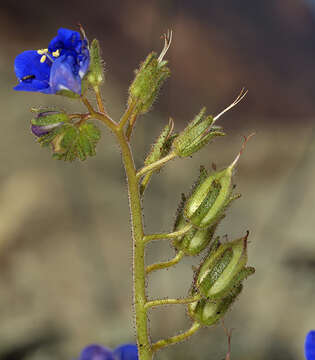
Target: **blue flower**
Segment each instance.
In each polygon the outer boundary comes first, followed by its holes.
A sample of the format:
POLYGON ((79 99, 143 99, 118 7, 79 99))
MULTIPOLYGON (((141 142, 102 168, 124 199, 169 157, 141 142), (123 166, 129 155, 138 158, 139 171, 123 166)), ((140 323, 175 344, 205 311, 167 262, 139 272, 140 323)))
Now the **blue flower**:
POLYGON ((90 60, 87 38, 81 39, 80 35, 77 31, 73 31, 68 29, 60 28, 57 35, 50 43, 47 49, 33 50, 26 51, 18 55, 15 60, 15 73, 20 83, 14 89, 20 91, 31 91, 40 92, 48 94, 54 94, 62 90, 69 90, 80 95, 81 93, 81 83, 84 76, 88 71, 90 60))
POLYGON ((304 346, 305 356, 306 360, 315 360, 315 330, 311 330, 307 335, 305 341, 305 348, 304 346))
POLYGON ((100 345, 93 344, 88 346, 83 349, 78 360, 138 360, 138 352, 136 344, 125 344, 118 347, 112 351, 110 349, 100 345))

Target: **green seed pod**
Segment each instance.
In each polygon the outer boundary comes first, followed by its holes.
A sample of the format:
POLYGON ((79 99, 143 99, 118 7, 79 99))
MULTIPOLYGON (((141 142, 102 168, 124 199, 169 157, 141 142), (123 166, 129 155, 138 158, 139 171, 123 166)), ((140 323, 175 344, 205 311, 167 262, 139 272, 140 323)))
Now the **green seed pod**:
POLYGON ((233 170, 239 156, 238 156, 234 162, 228 167, 221 171, 215 172, 199 183, 192 193, 185 206, 184 213, 185 218, 189 220, 191 223, 200 228, 208 227, 214 225, 223 215, 226 209, 232 201, 240 197, 240 195, 232 195, 232 178, 233 170))
MULTIPOLYGON (((176 238, 171 244, 178 250, 182 250, 187 255, 193 256, 198 254, 202 251, 209 245, 212 240, 218 224, 224 216, 222 216, 218 221, 218 222, 211 226, 204 229, 199 229, 193 226, 188 232, 183 235, 176 238)), ((182 229, 187 225, 187 221, 185 219, 183 215, 183 208, 185 204, 186 199, 184 195, 182 195, 182 200, 180 204, 177 212, 177 216, 174 227, 174 231, 178 231, 182 229)), ((200 170, 204 172, 204 169, 200 170)), ((202 178, 202 172, 200 176, 202 178)))
POLYGON ((195 283, 195 288, 204 296, 211 299, 219 299, 225 297, 231 290, 237 286, 250 275, 254 273, 255 269, 251 267, 246 267, 248 257, 247 256, 247 240, 248 234, 244 237, 225 244, 220 244, 216 249, 211 251, 201 266, 197 275, 195 283))
POLYGON ((233 303, 242 290, 242 283, 232 289, 228 295, 223 298, 214 301, 207 299, 202 299, 188 305, 188 312, 192 319, 205 326, 210 326, 216 324, 225 314, 230 308, 233 303))
POLYGON ((90 62, 89 71, 87 75, 87 79, 90 84, 94 87, 98 87, 104 80, 104 72, 103 61, 100 54, 100 48, 99 43, 97 39, 94 39, 91 44, 90 49, 90 62))
MULTIPOLYGON (((210 243, 216 230, 217 224, 205 229, 200 229, 192 228, 184 235, 175 239, 172 244, 178 250, 182 250, 187 255, 193 256, 197 255, 207 247, 210 243)), ((176 231, 181 229, 187 224, 184 219, 183 219, 175 230, 176 231)))
POLYGON ((226 134, 220 130, 221 128, 213 125, 214 123, 214 118, 211 116, 205 116, 206 108, 202 108, 200 112, 186 128, 182 131, 174 142, 174 147, 178 156, 183 157, 191 156, 192 154, 200 149, 211 141, 214 137, 219 136, 223 136, 226 134))

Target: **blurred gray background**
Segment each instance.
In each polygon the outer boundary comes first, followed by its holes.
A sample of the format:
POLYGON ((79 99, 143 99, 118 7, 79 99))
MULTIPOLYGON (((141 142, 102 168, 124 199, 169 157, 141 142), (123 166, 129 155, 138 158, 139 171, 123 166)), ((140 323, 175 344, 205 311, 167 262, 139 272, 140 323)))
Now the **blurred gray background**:
MULTIPOLYGON (((315 140, 315 2, 310 0, 276 0, 266 1, 238 0, 82 1, 10 1, 0 2, 0 99, 1 119, 0 146, 0 360, 63 360, 76 358, 83 347, 93 342, 113 347, 134 340, 131 276, 132 254, 125 182, 119 151, 111 134, 104 128, 97 156, 84 162, 66 163, 53 160, 48 150, 40 148, 28 130, 32 106, 56 104, 67 110, 77 111, 83 108, 73 100, 33 93, 14 92, 12 88, 16 83, 13 67, 14 57, 23 50, 45 48, 60 26, 75 29, 78 22, 82 23, 90 40, 97 37, 100 41, 106 66, 106 81, 103 91, 106 107, 116 120, 123 112, 133 71, 151 50, 161 51, 161 34, 172 27, 175 39, 168 54, 172 73, 151 113, 139 120, 133 140, 136 164, 140 167, 151 143, 172 115, 178 131, 206 104, 210 113, 216 114, 232 101, 244 85, 250 92, 243 102, 220 120, 228 134, 189 159, 173 161, 152 181, 144 201, 146 229, 147 233, 171 230, 180 194, 188 191, 198 172, 199 164, 209 167, 212 161, 220 168, 230 163, 239 150, 242 137, 256 131, 241 159, 235 179, 238 189, 244 196, 233 205, 217 233, 237 239, 250 229, 249 264, 256 267, 257 273, 246 282, 244 291, 225 320, 226 326, 234 328, 232 339, 232 360, 303 360, 303 340, 307 331, 315 326, 315 275, 314 212, 315 140)), ((227 350, 227 339, 221 326, 201 331, 189 341, 158 352, 157 359, 222 360, 227 350)), ((148 289, 150 297, 185 296, 191 284, 193 265, 198 265, 198 258, 186 259, 174 269, 151 274, 148 289)), ((185 330, 190 325, 183 305, 152 310, 150 322, 153 340, 185 330)), ((166 260, 174 255, 168 241, 149 245, 147 262, 166 260)))

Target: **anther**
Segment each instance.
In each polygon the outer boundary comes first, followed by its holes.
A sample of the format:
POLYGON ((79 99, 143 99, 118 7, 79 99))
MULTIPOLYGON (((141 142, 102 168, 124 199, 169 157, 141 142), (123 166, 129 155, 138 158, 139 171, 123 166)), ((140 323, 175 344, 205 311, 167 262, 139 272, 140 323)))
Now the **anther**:
POLYGON ((40 60, 41 63, 44 63, 46 60, 47 56, 46 55, 42 55, 41 59, 40 60))
POLYGON ((56 51, 52 52, 52 55, 55 57, 59 57, 60 55, 60 51, 58 48, 56 51))
POLYGON ((47 53, 48 51, 48 49, 41 49, 37 50, 37 52, 39 55, 43 55, 47 53))

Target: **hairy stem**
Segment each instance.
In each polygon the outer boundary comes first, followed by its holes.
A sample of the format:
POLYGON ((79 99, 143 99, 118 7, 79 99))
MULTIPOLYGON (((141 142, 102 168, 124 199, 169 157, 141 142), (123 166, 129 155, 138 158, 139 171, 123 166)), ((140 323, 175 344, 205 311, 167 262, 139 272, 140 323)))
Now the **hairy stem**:
POLYGON ((133 113, 131 116, 130 121, 128 125, 126 133, 126 136, 128 140, 129 142, 130 140, 134 126, 135 125, 138 114, 139 113, 133 113))
POLYGON ((98 86, 96 86, 95 85, 94 90, 96 97, 98 108, 100 112, 105 114, 106 113, 105 111, 104 104, 102 100, 101 94, 98 86))
POLYGON ((180 342, 193 335, 201 326, 201 325, 196 322, 194 322, 191 327, 190 329, 185 332, 169 338, 168 339, 164 339, 157 342, 152 345, 152 350, 155 351, 156 351, 164 347, 180 342))
MULTIPOLYGON (((133 101, 127 108, 119 123, 119 130, 122 130, 124 126, 125 126, 129 119, 130 120, 132 118, 133 112, 137 103, 135 102, 137 101, 133 101)), ((127 135, 126 137, 129 142, 129 138, 127 135)))
POLYGON ((152 352, 148 334, 147 313, 145 306, 146 300, 145 265, 144 261, 145 245, 143 241, 144 234, 143 231, 143 225, 142 212, 138 182, 136 176, 136 172, 130 147, 124 134, 120 131, 116 133, 120 145, 127 178, 132 227, 133 243, 133 267, 134 289, 134 302, 136 319, 137 339, 139 356, 139 360, 152 360, 152 352))
POLYGON ((115 121, 110 118, 107 114, 100 113, 94 110, 93 106, 90 103, 86 97, 82 96, 81 95, 81 100, 83 103, 87 108, 88 109, 91 116, 92 117, 96 119, 101 121, 114 132, 117 133, 117 125, 115 121))
POLYGON ((140 178, 148 172, 151 171, 153 171, 160 168, 166 163, 171 160, 175 158, 178 155, 174 152, 171 152, 166 156, 155 162, 140 169, 137 173, 137 178, 140 178))
POLYGON ((176 238, 185 234, 192 228, 192 224, 186 224, 182 229, 169 233, 162 233, 147 235, 144 236, 144 242, 147 243, 153 240, 167 239, 171 239, 176 238))
POLYGON ((138 181, 136 175, 136 171, 130 146, 122 128, 107 115, 95 111, 90 103, 85 97, 81 97, 82 102, 86 105, 92 117, 101 121, 113 131, 117 139, 120 146, 128 184, 129 202, 131 216, 133 245, 133 272, 134 294, 134 302, 136 323, 139 360, 152 360, 153 355, 149 339, 147 317, 147 311, 145 307, 146 301, 146 278, 144 258, 145 252, 145 244, 143 240, 144 235, 141 202, 138 181))
POLYGON ((148 301, 145 306, 146 308, 150 308, 163 305, 178 304, 185 304, 192 303, 201 299, 201 295, 199 294, 196 295, 188 298, 170 299, 160 299, 156 300, 148 301))
POLYGON ((183 251, 179 251, 176 256, 172 259, 168 261, 159 263, 157 263, 147 266, 146 271, 147 274, 153 271, 170 267, 176 265, 183 257, 185 255, 183 251))

